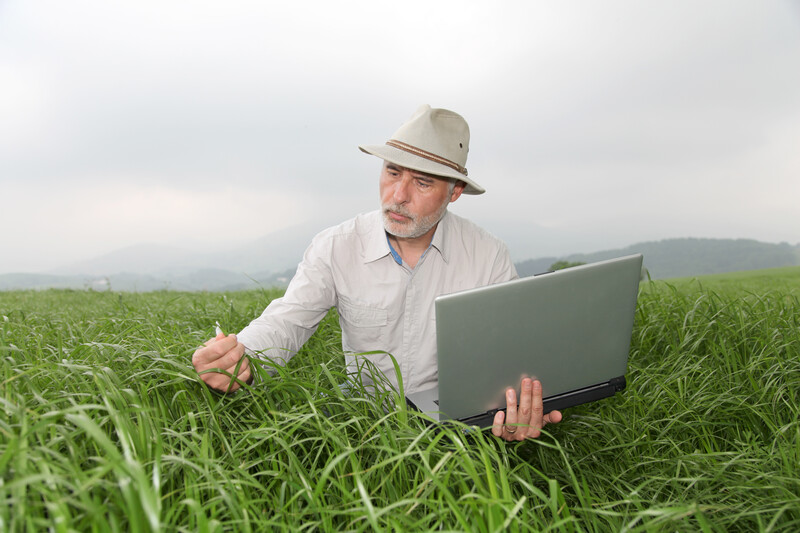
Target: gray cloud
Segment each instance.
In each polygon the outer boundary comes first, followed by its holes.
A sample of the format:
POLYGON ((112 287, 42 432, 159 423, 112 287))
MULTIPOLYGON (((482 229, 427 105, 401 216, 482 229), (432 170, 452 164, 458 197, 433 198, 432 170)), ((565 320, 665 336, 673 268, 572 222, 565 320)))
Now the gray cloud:
MULTIPOLYGON (((800 11, 793 3, 709 2, 509 2, 498 5, 456 2, 385 5, 366 2, 279 4, 241 1, 224 4, 138 2, 134 5, 10 1, 0 7, 0 95, 0 180, 5 196, 18 199, 0 217, 5 228, 25 217, 26 239, 3 237, 0 246, 27 258, 25 269, 52 263, 52 250, 75 259, 141 241, 184 241, 192 231, 165 216, 138 233, 134 215, 113 220, 113 210, 87 234, 91 219, 70 227, 80 216, 82 198, 114 206, 119 199, 89 193, 102 190, 164 207, 167 198, 193 198, 203 207, 215 190, 231 202, 249 196, 264 204, 264 225, 341 218, 374 207, 378 161, 357 151, 358 143, 381 143, 421 102, 456 109, 469 120, 473 135, 469 167, 490 192, 452 206, 509 241, 518 256, 586 251, 648 239, 687 235, 800 241, 796 212, 785 199, 800 192, 795 184, 800 164, 794 154, 800 138, 800 11), (269 201, 308 206, 268 218, 269 201), (52 230, 54 213, 61 217, 58 235, 52 230)), ((226 217, 199 231, 217 235, 255 234, 258 217, 226 217)), ((23 267, 9 256, 0 271, 23 267)))

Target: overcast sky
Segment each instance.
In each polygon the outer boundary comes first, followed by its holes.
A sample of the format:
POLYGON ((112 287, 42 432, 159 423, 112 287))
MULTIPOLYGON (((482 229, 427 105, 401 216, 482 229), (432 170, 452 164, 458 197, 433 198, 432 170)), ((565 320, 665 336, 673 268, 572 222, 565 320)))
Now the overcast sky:
POLYGON ((472 133, 468 168, 471 176, 488 190, 485 195, 460 198, 451 208, 509 242, 515 260, 620 247, 643 241, 677 237, 751 238, 769 242, 800 243, 800 1, 704 1, 504 2, 422 1, 218 2, 176 1, 84 2, 0 0, 0 272, 46 270, 139 243, 179 244, 204 251, 240 243, 298 224, 329 225, 378 206, 379 159, 358 152, 357 144, 380 144, 423 103, 455 110, 468 120, 472 133))

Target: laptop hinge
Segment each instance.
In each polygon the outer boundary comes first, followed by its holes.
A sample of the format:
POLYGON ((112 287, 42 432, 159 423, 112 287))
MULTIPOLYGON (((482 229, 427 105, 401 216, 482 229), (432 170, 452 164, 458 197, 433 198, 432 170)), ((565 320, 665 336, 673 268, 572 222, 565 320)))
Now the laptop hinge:
MULTIPOLYGON (((547 413, 553 410, 559 410, 595 401, 613 396, 616 392, 620 392, 626 388, 626 380, 624 375, 612 379, 605 383, 600 384, 557 395, 551 396, 543 399, 544 412, 547 413)), ((464 423, 470 425, 476 425, 480 427, 492 426, 495 414, 499 411, 505 411, 505 408, 499 408, 490 410, 482 414, 460 420, 464 423)))

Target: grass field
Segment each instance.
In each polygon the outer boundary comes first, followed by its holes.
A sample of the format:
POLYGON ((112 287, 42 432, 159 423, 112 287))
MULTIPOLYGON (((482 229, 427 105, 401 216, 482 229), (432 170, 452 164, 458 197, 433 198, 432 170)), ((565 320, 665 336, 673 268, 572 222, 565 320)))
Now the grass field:
POLYGON ((669 280, 669 284, 679 288, 683 291, 697 291, 707 288, 717 292, 748 293, 760 294, 777 291, 797 294, 800 289, 800 266, 767 269, 700 276, 685 278, 677 278, 669 280))
POLYGON ((332 315, 287 369, 254 389, 228 396, 216 395, 203 386, 189 364, 193 348, 212 335, 216 320, 228 331, 238 331, 278 293, 259 291, 219 294, 157 292, 141 294, 60 291, 0 292, 0 531, 119 531, 410 530, 521 531, 798 531, 800 520, 800 268, 775 271, 643 284, 636 317, 626 391, 608 400, 567 410, 563 421, 537 441, 508 445, 483 432, 433 431, 417 416, 402 409, 381 409, 391 397, 352 399, 342 397, 338 384, 344 381, 338 325, 332 315))

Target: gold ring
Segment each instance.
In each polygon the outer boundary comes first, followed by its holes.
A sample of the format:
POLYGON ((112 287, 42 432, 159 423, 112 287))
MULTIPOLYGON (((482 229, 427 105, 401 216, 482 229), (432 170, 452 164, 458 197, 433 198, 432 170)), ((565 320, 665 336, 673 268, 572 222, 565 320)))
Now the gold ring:
POLYGON ((508 433, 513 434, 517 431, 518 428, 516 426, 512 426, 513 428, 513 430, 507 425, 506 424, 505 429, 508 433))

